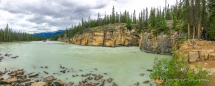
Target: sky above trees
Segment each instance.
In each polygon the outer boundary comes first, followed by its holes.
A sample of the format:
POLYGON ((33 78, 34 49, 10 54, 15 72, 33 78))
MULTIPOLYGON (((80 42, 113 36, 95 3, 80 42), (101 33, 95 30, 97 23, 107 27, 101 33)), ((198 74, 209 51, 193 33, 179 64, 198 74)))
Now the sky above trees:
MULTIPOLYGON (((165 5, 165 0, 0 0, 0 29, 1 29, 5 28, 6 24, 9 24, 10 28, 11 28, 16 31, 21 31, 29 33, 45 32, 47 31, 49 32, 58 30, 62 30, 68 28, 81 22, 81 19, 84 18, 84 20, 88 20, 89 15, 91 19, 96 19, 99 12, 102 18, 105 14, 111 14, 112 9, 113 5, 115 7, 115 11, 119 12, 123 12, 126 10, 132 13, 135 9, 138 15, 142 9, 148 7, 150 10, 150 7, 164 7, 165 5)), ((175 3, 175 0, 167 0, 168 4, 172 5, 173 4, 175 3)))

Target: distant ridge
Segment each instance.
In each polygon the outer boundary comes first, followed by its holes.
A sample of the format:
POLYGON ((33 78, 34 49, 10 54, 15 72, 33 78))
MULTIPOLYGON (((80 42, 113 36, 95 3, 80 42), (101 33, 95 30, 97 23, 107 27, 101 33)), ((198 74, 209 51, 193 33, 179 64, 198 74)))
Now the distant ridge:
POLYGON ((60 34, 64 32, 66 30, 56 30, 58 31, 50 32, 44 32, 38 33, 34 33, 35 36, 42 36, 48 38, 52 36, 60 34))

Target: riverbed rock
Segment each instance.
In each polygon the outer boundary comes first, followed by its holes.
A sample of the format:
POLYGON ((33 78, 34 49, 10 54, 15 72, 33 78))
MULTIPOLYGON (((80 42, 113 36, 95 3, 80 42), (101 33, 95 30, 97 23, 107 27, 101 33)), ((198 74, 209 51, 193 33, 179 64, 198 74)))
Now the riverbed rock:
POLYGON ((88 80, 92 80, 94 78, 90 76, 87 77, 88 80))
POLYGON ((5 79, 1 76, 0 77, 0 81, 3 80, 5 79))
POLYGON ((5 84, 10 84, 14 82, 17 82, 17 78, 7 78, 7 79, 0 81, 0 83, 5 84))
POLYGON ((118 86, 114 81, 112 85, 113 86, 118 86))
POLYGON ((46 84, 46 82, 35 82, 30 85, 32 86, 45 86, 46 84))
POLYGON ((139 82, 137 82, 133 85, 138 86, 139 86, 139 82))
POLYGON ((24 75, 24 71, 22 70, 17 70, 16 73, 16 75, 24 75))
POLYGON ((140 76, 144 76, 144 73, 140 73, 140 76))
POLYGON ((63 81, 59 80, 56 81, 52 83, 56 84, 54 85, 57 86, 64 86, 65 84, 63 81))
POLYGON ((3 73, 2 70, 1 72, 0 70, 0 77, 3 73))
POLYGON ((20 83, 27 82, 31 81, 31 79, 30 79, 19 79, 16 81, 20 83))
POLYGON ((83 83, 87 82, 87 78, 83 77, 82 80, 83 83))
MULTIPOLYGON (((89 86, 96 86, 100 83, 91 82, 90 81, 89 86)), ((82 85, 81 84, 81 86, 82 86, 82 85)))
POLYGON ((101 85, 99 86, 104 86, 105 84, 105 79, 101 79, 101 85))
POLYGON ((97 80, 101 79, 103 76, 99 74, 100 75, 96 75, 94 79, 97 80))
POLYGON ((145 83, 146 84, 150 82, 151 81, 147 80, 142 83, 145 83))
POLYGON ((147 69, 147 71, 152 72, 154 70, 150 69, 147 69))
POLYGON ((33 82, 27 82, 26 81, 25 86, 31 86, 33 82))
POLYGON ((111 83, 113 79, 112 78, 108 78, 107 80, 110 84, 111 83))
POLYGON ((44 77, 43 82, 44 82, 48 83, 46 84, 49 85, 53 82, 54 78, 54 76, 49 76, 45 78, 44 77))
POLYGON ((74 82, 69 82, 69 86, 73 86, 74 82))
POLYGON ((42 71, 46 74, 50 74, 48 72, 44 71, 42 71))
POLYGON ((39 75, 38 73, 31 73, 29 74, 28 75, 29 78, 35 77, 39 75))

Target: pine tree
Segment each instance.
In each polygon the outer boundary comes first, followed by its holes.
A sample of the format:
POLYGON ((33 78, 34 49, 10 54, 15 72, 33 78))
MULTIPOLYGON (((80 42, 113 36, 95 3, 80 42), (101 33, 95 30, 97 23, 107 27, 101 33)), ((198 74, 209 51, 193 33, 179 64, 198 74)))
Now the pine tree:
POLYGON ((115 10, 113 5, 112 11, 112 15, 110 16, 113 16, 109 18, 111 18, 111 23, 115 23, 115 10))
POLYGON ((133 18, 133 24, 136 24, 136 13, 134 9, 133 18))

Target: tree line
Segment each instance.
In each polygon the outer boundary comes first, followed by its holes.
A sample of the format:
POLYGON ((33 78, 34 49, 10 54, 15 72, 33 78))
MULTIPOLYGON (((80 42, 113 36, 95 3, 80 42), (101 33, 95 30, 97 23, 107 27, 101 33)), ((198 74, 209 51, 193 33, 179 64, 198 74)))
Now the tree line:
MULTIPOLYGON (((74 25, 70 28, 66 30, 63 34, 65 34, 70 38, 74 36, 76 34, 81 34, 83 33, 85 29, 104 25, 118 23, 126 23, 126 27, 130 30, 133 25, 136 25, 139 33, 142 30, 146 30, 151 31, 152 29, 154 33, 157 34, 164 31, 168 33, 168 30, 172 29, 173 30, 184 32, 188 33, 188 38, 196 38, 201 38, 202 32, 203 29, 204 31, 203 37, 206 39, 215 39, 215 1, 213 0, 176 0, 176 4, 170 6, 166 3, 165 7, 161 8, 162 7, 155 8, 153 7, 149 9, 148 7, 144 8, 138 15, 135 10, 132 12, 127 11, 121 12, 116 12, 114 7, 113 5, 112 12, 110 15, 105 14, 103 18, 102 19, 100 13, 98 13, 98 15, 97 19, 91 19, 89 16, 88 20, 84 20, 83 17, 81 21, 78 25, 74 25), (166 26, 166 20, 169 20, 173 22, 171 26, 171 27, 166 26), (191 33, 192 33, 192 37, 191 37, 191 33)), ((57 36, 63 37, 63 35, 59 35, 57 36)))
POLYGON ((45 38, 44 37, 36 36, 32 34, 30 34, 23 32, 15 32, 11 29, 13 28, 9 28, 8 23, 4 29, 0 29, 0 42, 7 42, 22 41, 31 41, 44 40, 45 38))

